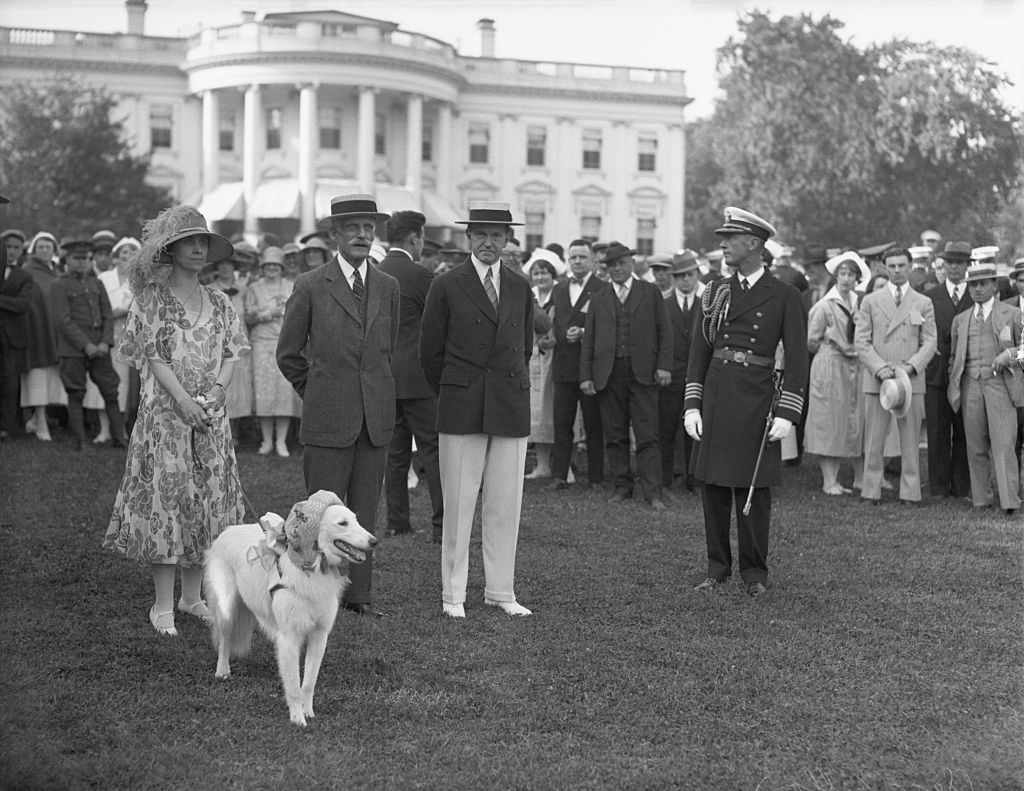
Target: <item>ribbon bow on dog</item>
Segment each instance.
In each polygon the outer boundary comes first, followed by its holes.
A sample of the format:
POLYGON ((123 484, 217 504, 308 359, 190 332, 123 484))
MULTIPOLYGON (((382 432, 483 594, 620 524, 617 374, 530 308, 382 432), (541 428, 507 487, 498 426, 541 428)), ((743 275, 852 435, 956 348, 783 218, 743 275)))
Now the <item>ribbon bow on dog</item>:
POLYGON ((246 554, 247 561, 251 564, 259 561, 268 572, 280 556, 284 555, 287 550, 287 540, 284 533, 285 520, 275 513, 267 512, 260 520, 260 526, 264 529, 265 537, 258 544, 250 547, 246 554))

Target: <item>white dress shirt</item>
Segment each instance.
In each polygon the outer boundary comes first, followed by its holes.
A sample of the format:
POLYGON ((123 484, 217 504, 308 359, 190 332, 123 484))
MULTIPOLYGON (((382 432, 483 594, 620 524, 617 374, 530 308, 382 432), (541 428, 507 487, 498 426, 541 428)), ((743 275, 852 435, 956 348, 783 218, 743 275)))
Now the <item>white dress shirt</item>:
POLYGON ((491 278, 498 301, 500 302, 500 261, 496 262, 492 265, 488 266, 479 261, 474 254, 471 259, 483 286, 488 270, 492 272, 491 278))

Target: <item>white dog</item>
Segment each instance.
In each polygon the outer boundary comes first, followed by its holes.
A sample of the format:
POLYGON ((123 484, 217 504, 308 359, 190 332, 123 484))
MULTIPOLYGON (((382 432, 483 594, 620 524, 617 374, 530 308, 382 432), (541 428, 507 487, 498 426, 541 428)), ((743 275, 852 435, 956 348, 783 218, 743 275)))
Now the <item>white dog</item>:
POLYGON ((342 594, 348 584, 348 563, 365 561, 365 552, 377 543, 376 538, 361 527, 354 515, 334 493, 321 490, 293 507, 287 520, 268 513, 256 524, 230 526, 219 535, 206 554, 206 590, 213 621, 211 638, 218 651, 217 678, 230 677, 230 658, 248 654, 255 622, 275 644, 279 670, 292 723, 305 726, 307 718, 313 718, 313 695, 329 632, 333 627, 342 594), (304 672, 300 683, 300 653, 305 646, 304 672))

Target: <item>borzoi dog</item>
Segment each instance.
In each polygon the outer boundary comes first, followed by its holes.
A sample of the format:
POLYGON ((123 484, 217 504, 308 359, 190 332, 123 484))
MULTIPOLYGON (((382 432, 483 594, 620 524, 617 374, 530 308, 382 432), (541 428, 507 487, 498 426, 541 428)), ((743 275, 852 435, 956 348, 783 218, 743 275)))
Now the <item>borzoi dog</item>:
POLYGON ((365 561, 365 552, 377 543, 376 538, 361 527, 354 515, 335 494, 321 490, 293 507, 286 521, 275 514, 266 514, 258 524, 230 526, 219 535, 206 554, 206 590, 213 621, 212 638, 218 653, 217 678, 228 678, 231 673, 229 658, 243 656, 249 652, 255 622, 276 645, 278 667, 292 723, 304 726, 313 715, 313 694, 329 634, 333 626, 342 594, 348 584, 348 564, 365 561), (300 685, 300 653, 305 646, 304 670, 300 685))

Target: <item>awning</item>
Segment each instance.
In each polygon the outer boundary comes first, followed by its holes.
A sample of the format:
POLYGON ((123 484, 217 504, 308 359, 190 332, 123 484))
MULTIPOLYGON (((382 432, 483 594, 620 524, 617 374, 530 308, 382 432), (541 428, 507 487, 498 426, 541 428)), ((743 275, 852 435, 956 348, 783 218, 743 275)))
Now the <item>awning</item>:
POLYGON ((244 215, 243 194, 243 182, 227 182, 219 185, 212 191, 204 196, 198 207, 199 210, 209 222, 225 220, 242 220, 244 215))
POLYGON ((354 180, 332 179, 318 179, 316 183, 314 203, 315 209, 315 216, 317 220, 330 215, 331 200, 336 196, 361 192, 358 185, 354 180))
POLYGON ((405 187, 386 184, 376 184, 376 198, 379 211, 391 214, 400 211, 420 211, 420 205, 413 193, 405 187))
POLYGON ((250 209, 252 216, 259 218, 274 219, 299 217, 299 188, 297 179, 281 178, 265 180, 257 186, 255 192, 250 209))
POLYGON ((461 217, 461 213, 455 209, 444 199, 436 194, 423 191, 422 196, 422 211, 426 218, 426 226, 431 227, 441 227, 459 229, 464 228, 454 222, 461 217))

